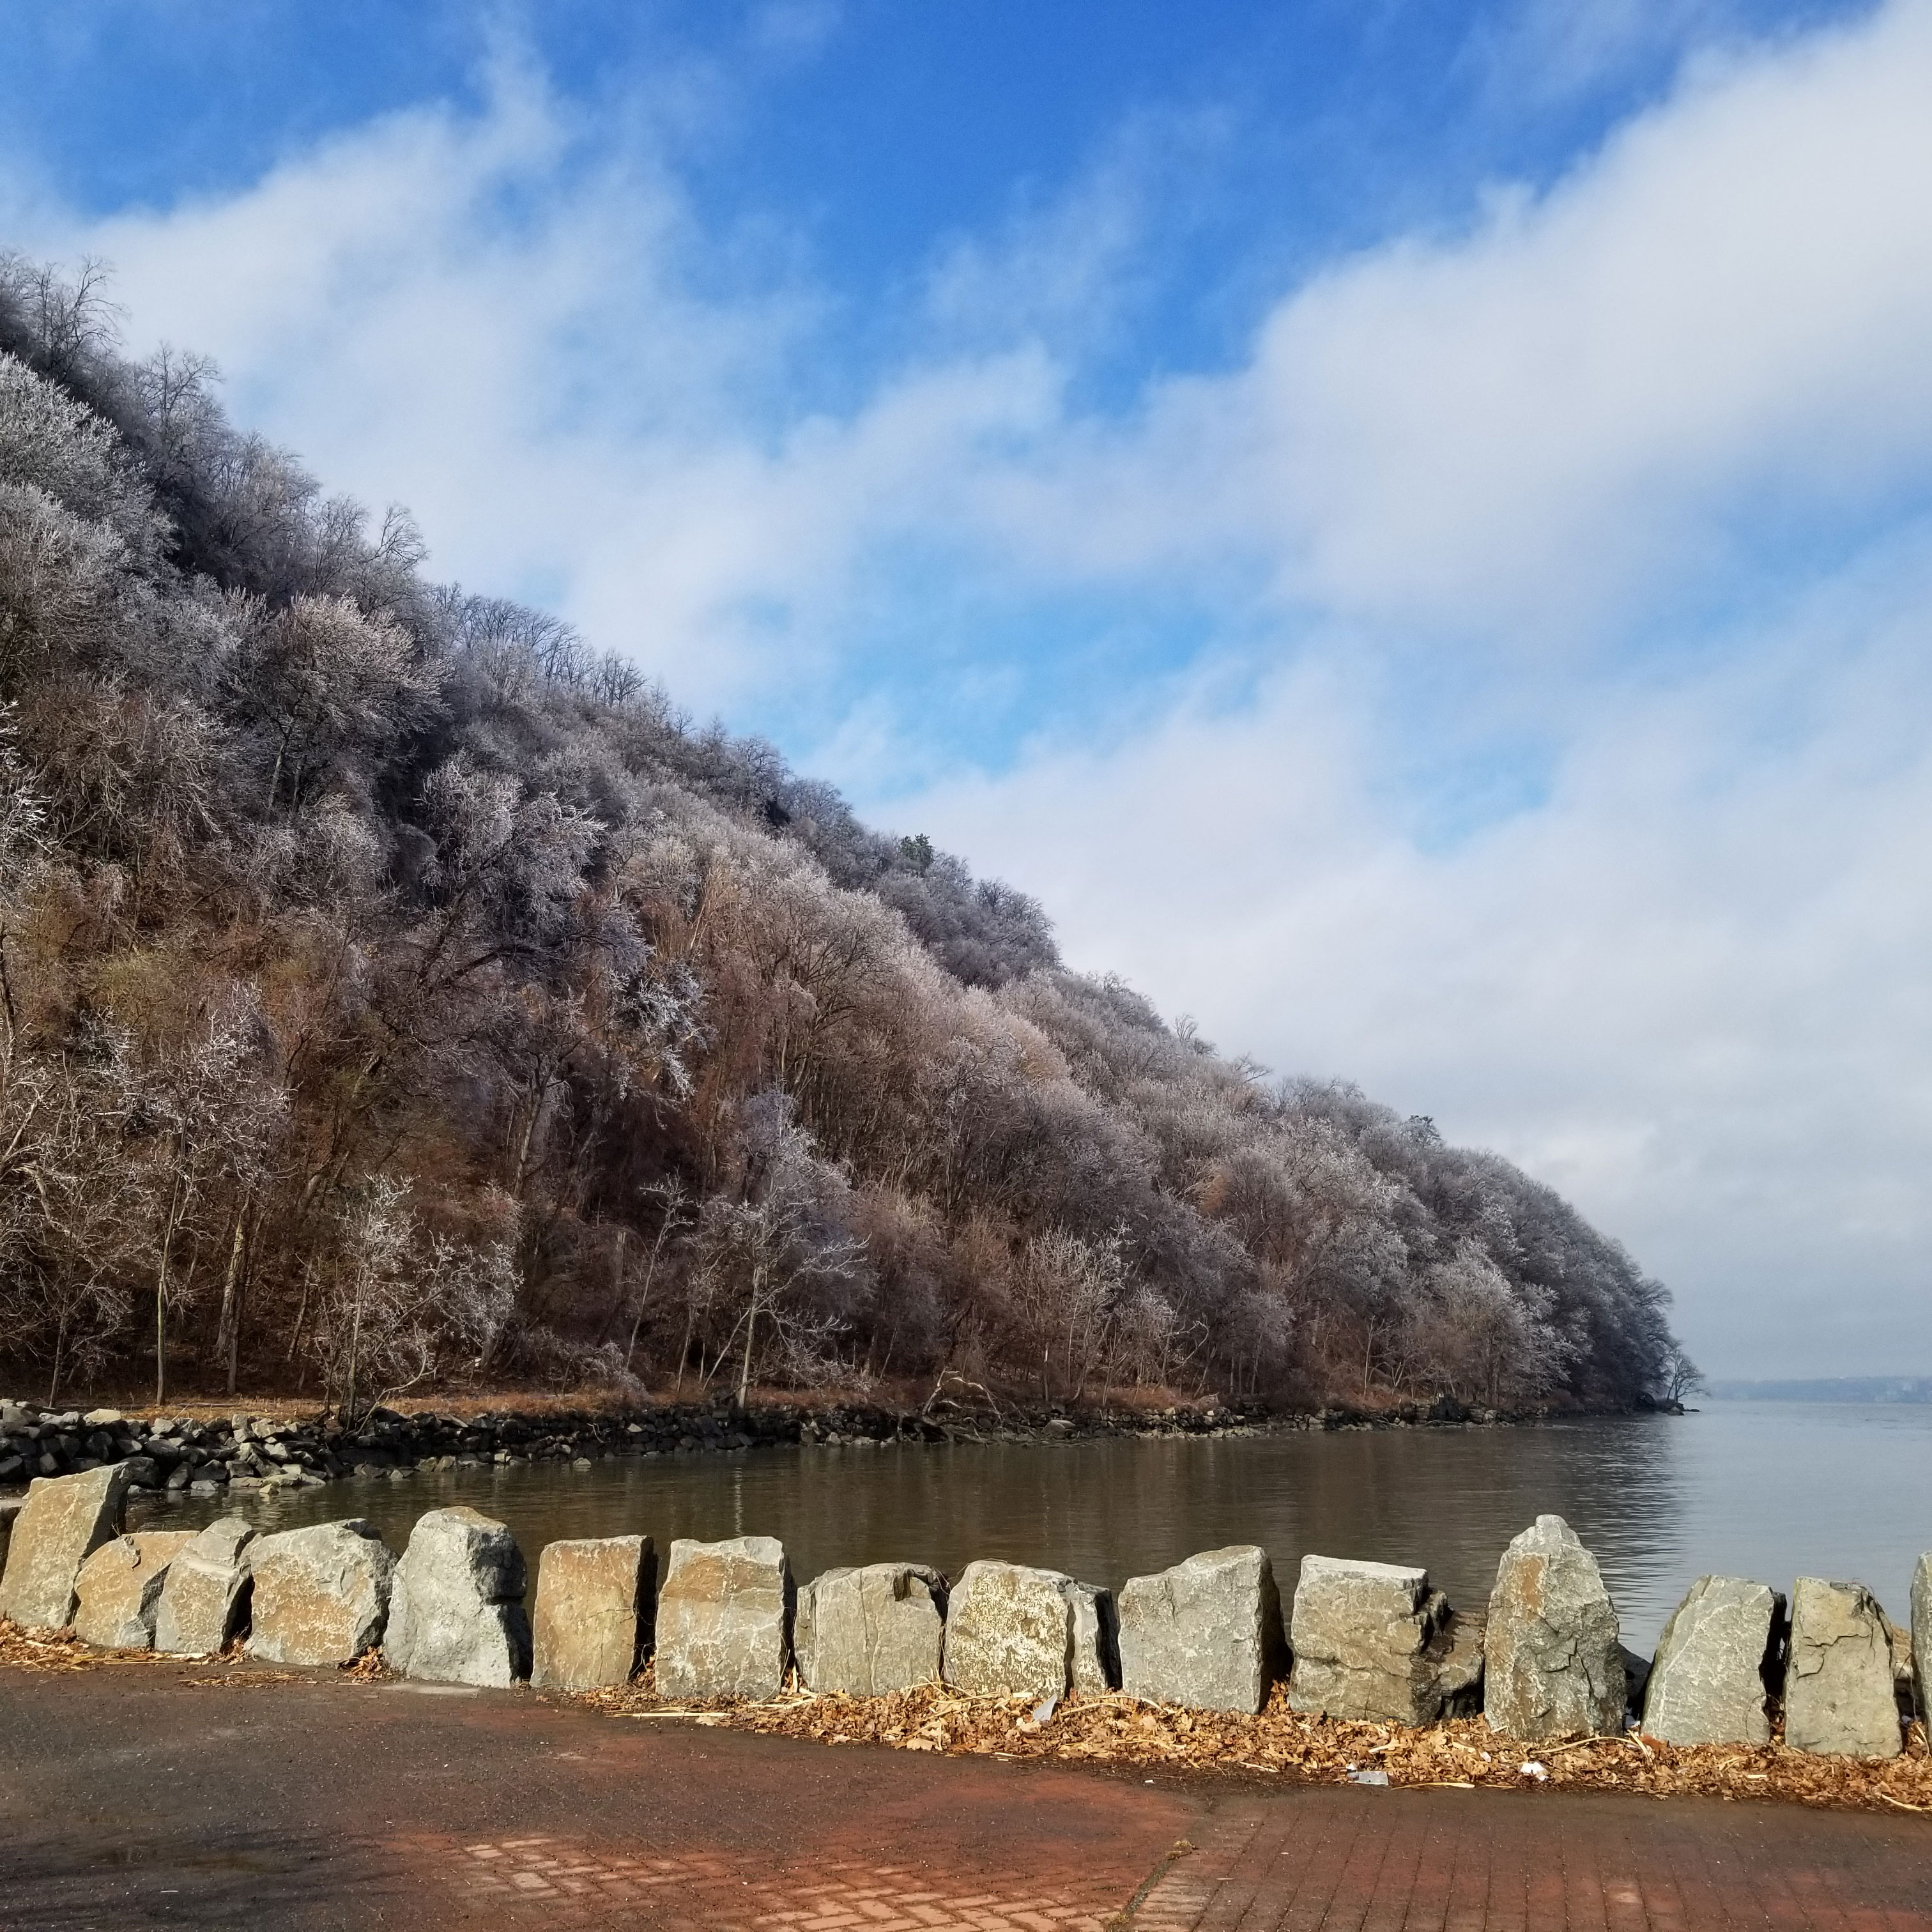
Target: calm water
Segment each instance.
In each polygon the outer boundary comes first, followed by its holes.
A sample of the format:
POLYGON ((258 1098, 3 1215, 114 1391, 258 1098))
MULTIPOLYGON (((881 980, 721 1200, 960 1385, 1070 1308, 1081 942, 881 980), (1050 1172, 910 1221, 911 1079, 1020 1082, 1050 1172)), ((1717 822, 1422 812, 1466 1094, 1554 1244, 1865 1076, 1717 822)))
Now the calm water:
MULTIPOLYGON (((610 1461, 581 1474, 557 1464, 356 1480, 276 1497, 238 1496, 237 1508, 268 1528, 361 1514, 400 1550, 422 1510, 460 1501, 508 1521, 530 1559, 552 1538, 644 1532, 658 1540, 764 1533, 783 1538, 801 1580, 828 1567, 893 1558, 926 1561, 952 1576, 978 1556, 1046 1564, 1112 1586, 1202 1550, 1242 1540, 1264 1544, 1289 1588, 1300 1556, 1310 1552, 1424 1564, 1454 1602, 1485 1600, 1502 1546, 1540 1511, 1562 1514, 1596 1553, 1621 1610, 1626 1642, 1647 1652, 1690 1580, 1706 1571, 1754 1576, 1787 1591, 1796 1573, 1863 1580, 1902 1620, 1912 1564, 1932 1543, 1932 1408, 1709 1402, 1701 1413, 1514 1428, 1393 1430, 1214 1441, 1171 1439, 872 1449, 833 1448, 610 1461)), ((218 1501, 144 1503, 144 1526, 189 1527, 224 1512, 218 1501)))

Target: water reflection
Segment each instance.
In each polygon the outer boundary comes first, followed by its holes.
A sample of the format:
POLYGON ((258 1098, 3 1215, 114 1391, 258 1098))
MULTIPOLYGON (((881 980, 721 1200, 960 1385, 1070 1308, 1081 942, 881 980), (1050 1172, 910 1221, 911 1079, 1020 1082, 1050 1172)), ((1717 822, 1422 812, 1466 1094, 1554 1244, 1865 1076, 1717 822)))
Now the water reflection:
MULTIPOLYGON (((1692 1417, 1620 1418, 1522 1429, 1397 1430, 1210 1441, 1134 1440, 882 1450, 838 1448, 605 1462, 582 1474, 560 1466, 451 1472, 237 1500, 265 1528, 363 1514, 399 1550, 422 1510, 461 1501, 507 1520, 530 1556, 553 1538, 644 1531, 658 1540, 772 1533, 784 1538, 797 1574, 891 1557, 927 1561, 954 1576, 976 1556, 1048 1564, 1111 1586, 1221 1544, 1260 1541, 1288 1582, 1307 1552, 1424 1563, 1455 1602, 1485 1600, 1504 1544, 1541 1511, 1564 1514, 1599 1557, 1632 1646, 1647 1649, 1693 1576, 1708 1570, 1755 1576, 1786 1590, 1796 1571, 1862 1577, 1902 1616, 1911 1562, 1932 1540, 1928 1484, 1932 1410, 1853 1411, 1724 1403, 1692 1417)), ((221 1513, 219 1502, 148 1503, 146 1520, 186 1526, 221 1513)))

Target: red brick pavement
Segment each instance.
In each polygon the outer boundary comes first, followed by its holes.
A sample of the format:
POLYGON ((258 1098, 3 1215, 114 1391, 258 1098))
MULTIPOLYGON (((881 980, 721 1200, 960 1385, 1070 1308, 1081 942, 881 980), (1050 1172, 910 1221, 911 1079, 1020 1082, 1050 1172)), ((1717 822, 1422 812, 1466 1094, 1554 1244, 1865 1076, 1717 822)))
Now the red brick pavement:
POLYGON ((1932 1820, 1568 1793, 1288 1788, 1219 1780, 1149 1786, 1135 1777, 802 1744, 708 1729, 604 1719, 521 1694, 430 1696, 397 1685, 266 1682, 254 1689, 197 1688, 166 1665, 55 1677, 0 1671, 0 1932, 124 1932, 154 1925, 262 1928, 494 1926, 760 1932, 1698 1932, 1698 1928, 1932 1932, 1932 1820))

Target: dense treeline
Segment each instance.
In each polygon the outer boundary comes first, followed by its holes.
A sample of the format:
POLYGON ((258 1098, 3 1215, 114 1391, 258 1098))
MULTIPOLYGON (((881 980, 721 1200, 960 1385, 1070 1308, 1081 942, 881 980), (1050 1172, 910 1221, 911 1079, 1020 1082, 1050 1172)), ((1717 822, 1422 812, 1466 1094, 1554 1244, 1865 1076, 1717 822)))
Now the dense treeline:
POLYGON ((370 519, 224 416, 206 365, 172 353, 124 359, 92 275, 70 284, 13 257, 0 272, 0 1360, 54 1388, 110 1375, 304 1389, 349 1406, 451 1378, 681 1381, 686 1388, 948 1376, 1058 1400, 1132 1382, 1298 1400, 1451 1394, 1470 1402, 1623 1404, 1666 1392, 1677 1360, 1660 1287, 1546 1187, 1336 1085, 1277 1085, 1162 1020, 1126 986, 1064 971, 1039 908, 915 838, 882 838, 762 744, 690 727, 660 690, 544 614, 426 582, 408 518, 370 519))

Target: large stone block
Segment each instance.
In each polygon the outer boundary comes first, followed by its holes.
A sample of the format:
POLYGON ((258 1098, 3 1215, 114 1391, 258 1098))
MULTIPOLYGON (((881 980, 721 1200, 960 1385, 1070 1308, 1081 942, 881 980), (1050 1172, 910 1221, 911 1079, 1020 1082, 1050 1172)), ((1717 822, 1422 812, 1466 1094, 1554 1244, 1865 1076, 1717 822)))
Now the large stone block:
POLYGON ((1890 1628, 1871 1592, 1862 1584, 1800 1576, 1795 1585, 1785 1688, 1786 1743, 1806 1752, 1880 1759, 1896 1756, 1901 1748, 1901 1730, 1894 1690, 1890 1628))
POLYGON ((389 1612, 383 1639, 384 1662, 400 1675, 422 1680, 504 1688, 529 1676, 531 1661, 531 1632, 522 1601, 527 1582, 525 1561, 508 1526, 465 1505, 430 1510, 418 1519, 394 1573, 389 1612))
POLYGON ((1644 1693, 1643 1725, 1646 1732, 1673 1744, 1768 1743, 1772 1735, 1767 1702, 1783 1637, 1784 1602, 1781 1595, 1762 1585, 1743 1579, 1708 1576, 1696 1580, 1665 1627, 1644 1693))
POLYGON ((1202 1709, 1259 1712, 1284 1660, 1280 1594, 1268 1556, 1256 1546, 1235 1546, 1198 1554, 1158 1574, 1129 1579, 1118 1600, 1121 1688, 1140 1700, 1202 1709))
POLYGON ((81 1641, 98 1648, 145 1651, 154 1647, 158 1605, 172 1559, 194 1538, 194 1532, 125 1534, 101 1546, 83 1562, 76 1581, 77 1606, 73 1624, 81 1641))
POLYGON ((214 1654, 222 1651, 245 1626, 253 1585, 248 1557, 257 1532, 240 1516, 227 1516, 208 1525, 187 1543, 171 1562, 162 1590, 154 1630, 154 1647, 158 1651, 179 1654, 214 1654))
POLYGON ((988 1560, 970 1564, 950 1595, 941 1671, 946 1682, 972 1695, 1058 1696, 1068 1694, 1100 1694, 1118 1681, 1114 1649, 1114 1616, 1111 1594, 1056 1572, 988 1560))
POLYGON ((1484 1715, 1492 1730, 1530 1742, 1576 1734, 1620 1734, 1627 1706, 1628 1685, 1616 1612, 1594 1559, 1561 1516, 1546 1514, 1511 1542, 1502 1560, 1489 1608, 1485 1639, 1484 1715))
POLYGON ((641 1659, 655 1592, 655 1552, 652 1539, 644 1535, 553 1541, 541 1552, 532 1622, 533 1659, 532 1682, 538 1686, 578 1691, 624 1684, 630 1680, 641 1659))
POLYGON ((316 1525, 260 1538, 249 1549, 253 1580, 249 1654, 271 1663, 309 1667, 351 1661, 381 1640, 388 1618, 396 1559, 371 1524, 358 1518, 316 1525))
POLYGON ((1454 1646, 1450 1606, 1421 1568, 1311 1555, 1304 1558, 1292 1608, 1290 1641, 1294 1654, 1288 1698, 1293 1709, 1358 1721, 1388 1721, 1416 1726, 1432 1723, 1441 1713, 1444 1698, 1444 1668, 1454 1646))
POLYGON ((1932 1552, 1922 1555, 1915 1568, 1910 1590, 1910 1628, 1916 1699, 1918 1714, 1932 1728, 1932 1552))
POLYGON ((782 1543, 767 1538, 742 1538, 708 1544, 682 1539, 674 1540, 656 1620, 656 1683, 660 1694, 674 1697, 770 1699, 781 1690, 790 1661, 795 1592, 788 1562, 782 1543))
POLYGON ((811 1690, 857 1696, 880 1696, 938 1680, 941 1666, 947 1594, 946 1579, 934 1569, 908 1563, 884 1563, 825 1572, 799 1590, 794 1645, 801 1679, 811 1690))
POLYGON ((27 1628, 58 1629, 70 1624, 77 1606, 77 1580, 82 1564, 94 1551, 121 1533, 129 1476, 124 1466, 117 1464, 63 1478, 38 1479, 31 1484, 26 1503, 14 1520, 4 1576, 0 1577, 0 1616, 27 1628))

